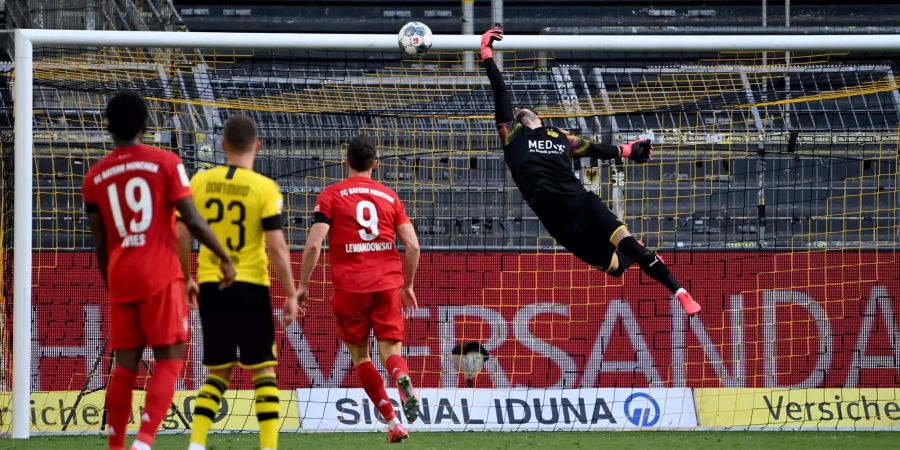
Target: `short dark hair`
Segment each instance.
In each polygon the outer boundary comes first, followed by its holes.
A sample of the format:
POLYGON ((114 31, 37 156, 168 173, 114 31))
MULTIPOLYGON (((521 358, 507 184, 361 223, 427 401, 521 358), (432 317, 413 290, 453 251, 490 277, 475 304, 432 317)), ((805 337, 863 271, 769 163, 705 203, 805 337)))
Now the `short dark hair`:
POLYGON ((148 117, 148 112, 147 107, 142 97, 136 93, 131 91, 120 91, 113 96, 109 101, 106 109, 107 129, 114 137, 123 140, 129 140, 134 138, 145 131, 148 117))
POLYGON ((529 114, 533 114, 537 120, 542 120, 539 114, 532 108, 523 106, 518 106, 514 112, 515 113, 519 113, 514 116, 516 121, 521 121, 523 116, 529 114), (527 110, 527 113, 523 112, 527 110))
POLYGON ((371 169, 374 162, 377 158, 377 152, 374 145, 369 137, 364 135, 360 135, 352 139, 349 144, 347 152, 347 159, 350 167, 357 171, 362 172, 371 169))
POLYGON ((224 131, 224 139, 230 145, 231 149, 237 152, 242 153, 252 150, 254 145, 258 139, 258 131, 257 126, 254 120, 248 116, 244 115, 236 115, 231 117, 225 122, 224 131))

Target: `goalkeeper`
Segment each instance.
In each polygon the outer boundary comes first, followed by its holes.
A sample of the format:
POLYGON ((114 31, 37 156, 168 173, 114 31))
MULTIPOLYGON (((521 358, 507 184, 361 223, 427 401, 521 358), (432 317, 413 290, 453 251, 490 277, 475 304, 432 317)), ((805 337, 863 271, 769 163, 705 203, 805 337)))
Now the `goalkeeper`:
POLYGON ((621 276, 635 261, 646 274, 666 286, 676 297, 688 315, 696 315, 702 308, 678 282, 661 259, 632 236, 625 225, 609 209, 598 196, 586 191, 572 171, 571 157, 592 157, 604 160, 627 158, 639 163, 645 163, 651 158, 653 149, 649 140, 640 140, 621 145, 591 143, 562 129, 544 126, 541 119, 533 110, 526 108, 513 108, 501 73, 493 59, 492 43, 503 38, 502 29, 495 27, 482 34, 481 55, 494 94, 497 129, 504 146, 504 157, 513 179, 527 202, 549 233, 563 246, 584 262, 613 276, 621 276))

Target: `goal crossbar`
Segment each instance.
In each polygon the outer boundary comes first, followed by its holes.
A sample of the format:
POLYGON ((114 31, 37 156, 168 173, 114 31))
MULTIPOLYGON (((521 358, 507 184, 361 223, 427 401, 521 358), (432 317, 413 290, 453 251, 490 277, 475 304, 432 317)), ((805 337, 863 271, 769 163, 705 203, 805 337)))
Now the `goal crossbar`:
MULTIPOLYGON (((15 165, 14 184, 14 292, 12 418, 12 438, 28 438, 30 433, 29 411, 31 372, 32 259, 33 109, 33 46, 92 46, 170 48, 184 47, 215 48, 246 48, 358 51, 397 51, 396 35, 236 33, 59 30, 19 29, 15 31, 15 75, 14 98, 15 165)), ((900 34, 855 35, 838 34, 834 35, 661 35, 509 35, 495 45, 499 51, 621 51, 678 52, 747 51, 895 51, 900 49, 900 34)), ((478 51, 480 39, 478 35, 436 35, 433 40, 432 51, 478 51)))

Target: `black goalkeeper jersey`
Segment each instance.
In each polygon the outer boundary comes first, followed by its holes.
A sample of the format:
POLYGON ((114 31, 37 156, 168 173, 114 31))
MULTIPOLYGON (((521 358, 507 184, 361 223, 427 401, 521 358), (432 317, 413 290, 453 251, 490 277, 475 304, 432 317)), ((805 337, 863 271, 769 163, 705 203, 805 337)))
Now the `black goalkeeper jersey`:
POLYGON ((532 130, 517 122, 509 133, 504 149, 505 161, 516 184, 528 204, 539 213, 544 207, 557 202, 567 202, 579 199, 587 192, 574 174, 570 152, 570 141, 562 131, 554 127, 543 127, 532 130))
POLYGON ((525 200, 550 234, 562 245, 586 263, 604 270, 611 266, 616 248, 609 239, 624 225, 596 195, 587 191, 575 175, 572 166, 572 157, 590 157, 605 160, 621 157, 622 149, 615 145, 591 142, 553 127, 530 129, 514 119, 510 98, 502 75, 491 57, 483 60, 494 96, 497 129, 503 143, 505 160, 513 179, 525 200))
POLYGON ((585 190, 573 171, 572 158, 586 156, 601 159, 612 159, 620 156, 622 150, 615 145, 590 142, 573 134, 568 134, 555 127, 544 127, 530 129, 514 119, 510 99, 502 75, 491 57, 483 60, 495 99, 495 119, 504 148, 505 161, 517 186, 523 197, 548 231, 564 246, 574 252, 578 249, 587 249, 577 255, 592 265, 609 265, 609 256, 604 256, 602 262, 591 262, 580 255, 590 253, 592 259, 608 253, 608 237, 621 223, 597 197, 585 190), (594 239, 598 232, 605 233, 605 237, 594 239), (599 246, 604 248, 599 252, 593 251, 599 246))

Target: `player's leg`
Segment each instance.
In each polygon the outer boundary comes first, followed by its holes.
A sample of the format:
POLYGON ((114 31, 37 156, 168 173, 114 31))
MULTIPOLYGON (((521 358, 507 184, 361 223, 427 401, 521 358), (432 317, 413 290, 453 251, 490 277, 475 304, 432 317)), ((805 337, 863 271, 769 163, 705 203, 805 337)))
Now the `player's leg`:
POLYGON ((240 349, 240 362, 242 366, 251 370, 255 391, 255 406, 259 427, 260 449, 273 450, 278 447, 279 419, 279 392, 277 386, 275 368, 277 364, 277 355, 275 343, 275 328, 269 287, 248 283, 236 283, 231 287, 238 292, 238 304, 235 310, 242 322, 234 328, 234 332, 238 337, 238 345, 240 349))
POLYGON ((375 293, 371 316, 373 330, 378 342, 380 359, 391 377, 392 381, 398 388, 401 400, 401 405, 409 423, 413 423, 417 419, 419 412, 419 402, 414 392, 406 360, 401 356, 402 342, 404 335, 404 320, 399 288, 375 293))
POLYGON ((368 343, 369 334, 372 328, 370 315, 374 299, 374 295, 370 293, 360 294, 336 289, 332 297, 332 307, 338 326, 339 336, 348 350, 355 370, 366 393, 388 424, 388 442, 397 442, 406 437, 406 433, 394 437, 396 431, 406 431, 397 418, 385 388, 385 382, 371 360, 368 343))
POLYGON ((388 441, 392 443, 401 441, 408 436, 408 430, 400 423, 386 390, 384 381, 371 359, 367 342, 368 336, 364 336, 360 345, 344 341, 349 353, 356 372, 367 395, 388 424, 388 441))
POLYGON ((648 275, 668 288, 677 298, 688 315, 694 315, 701 310, 700 305, 695 302, 690 294, 677 281, 662 259, 654 252, 635 239, 623 224, 610 236, 610 241, 621 254, 639 264, 642 270, 648 275))
POLYGON ((389 339, 385 340, 378 340, 379 354, 383 365, 388 371, 391 377, 393 383, 397 386, 401 402, 401 406, 406 416, 409 423, 413 423, 417 419, 419 412, 419 402, 414 391, 407 364, 405 360, 401 355, 402 343, 396 340, 389 339))
POLYGON ((208 433, 220 408, 221 400, 228 388, 234 368, 230 367, 219 369, 209 369, 209 374, 203 385, 198 392, 194 407, 189 450, 205 450, 207 443, 208 433))
POLYGON ((110 450, 124 450, 127 432, 126 428, 131 415, 133 386, 136 379, 145 340, 140 327, 138 303, 128 303, 124 304, 112 303, 110 307, 110 346, 114 350, 116 365, 107 388, 105 406, 109 428, 108 443, 110 450))
POLYGON ((264 450, 275 450, 278 445, 279 421, 279 393, 277 385, 274 365, 253 370, 252 375, 255 391, 255 407, 260 430, 260 448, 264 450))
POLYGON ((240 315, 234 312, 234 301, 232 294, 235 284, 221 291, 217 283, 203 283, 200 287, 198 306, 203 336, 203 365, 209 369, 209 375, 198 393, 194 408, 189 450, 202 450, 206 448, 208 435, 221 404, 221 400, 228 388, 232 377, 233 367, 237 362, 237 344, 234 338, 235 317, 240 315))
POLYGON ((106 402, 107 418, 110 430, 108 437, 109 450, 124 450, 127 432, 127 424, 131 415, 133 385, 137 376, 137 372, 143 348, 134 349, 120 349, 115 351, 116 366, 111 377, 106 394, 106 402))
POLYGON ((623 276, 633 263, 635 261, 623 254, 613 246, 613 252, 609 264, 604 268, 600 267, 608 274, 615 277, 619 277, 623 276))
POLYGON ((133 450, 149 450, 153 444, 158 427, 167 414, 174 397, 176 383, 183 367, 184 344, 188 337, 188 319, 185 300, 186 296, 184 282, 178 279, 142 304, 140 308, 142 330, 147 340, 147 345, 153 347, 155 362, 153 373, 148 381, 144 411, 137 437, 132 447, 133 450))

